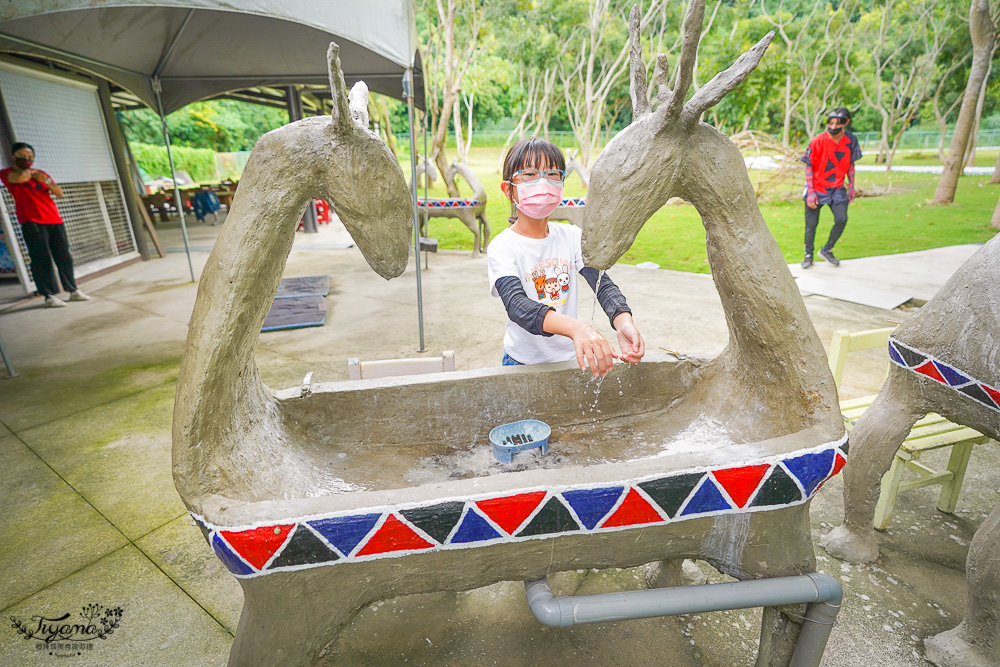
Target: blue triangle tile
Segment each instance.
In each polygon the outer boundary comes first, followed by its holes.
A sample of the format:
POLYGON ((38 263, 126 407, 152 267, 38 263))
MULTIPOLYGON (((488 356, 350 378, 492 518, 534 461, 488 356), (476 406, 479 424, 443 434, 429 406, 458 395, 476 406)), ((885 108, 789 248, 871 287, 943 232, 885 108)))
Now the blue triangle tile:
POLYGON ((587 529, 593 529, 597 524, 611 509, 622 494, 624 486, 570 491, 562 493, 563 498, 567 501, 587 529))
POLYGON ((811 494, 819 483, 828 476, 833 464, 835 454, 832 449, 821 452, 807 454, 784 461, 786 468, 799 480, 807 495, 811 494))
POLYGON ((256 571, 238 556, 223 540, 216 532, 212 539, 212 546, 216 554, 227 568, 232 574, 243 575, 251 574, 256 571))
POLYGON ((449 543, 465 543, 489 540, 501 537, 500 533, 488 523, 486 519, 470 508, 449 543))
POLYGON ((938 361, 933 361, 934 365, 946 380, 950 386, 955 386, 969 383, 971 379, 959 373, 948 365, 938 361))
POLYGON ((908 366, 894 346, 890 343, 888 349, 890 359, 896 364, 905 368, 908 366))
POLYGON ((328 518, 308 522, 309 526, 316 530, 345 556, 350 554, 355 548, 367 535, 381 517, 380 513, 363 515, 328 518))
POLYGON ((722 510, 732 509, 732 507, 721 494, 716 485, 710 478, 706 479, 681 513, 682 516, 722 510))

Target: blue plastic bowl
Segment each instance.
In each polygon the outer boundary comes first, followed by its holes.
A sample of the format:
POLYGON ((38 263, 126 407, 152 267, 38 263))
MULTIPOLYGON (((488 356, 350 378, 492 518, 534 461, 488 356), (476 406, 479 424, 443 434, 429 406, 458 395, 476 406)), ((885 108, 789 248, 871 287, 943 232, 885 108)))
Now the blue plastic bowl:
POLYGON ((522 420, 497 426, 490 432, 489 436, 495 458, 502 463, 510 463, 515 453, 535 448, 540 448, 543 455, 547 453, 549 436, 551 435, 551 428, 544 422, 537 420, 522 420))

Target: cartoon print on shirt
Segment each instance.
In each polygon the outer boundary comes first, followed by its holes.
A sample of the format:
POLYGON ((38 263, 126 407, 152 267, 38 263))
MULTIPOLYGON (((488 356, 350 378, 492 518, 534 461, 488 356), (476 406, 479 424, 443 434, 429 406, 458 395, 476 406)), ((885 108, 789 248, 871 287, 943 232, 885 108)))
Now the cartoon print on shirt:
POLYGON ((568 272, 568 265, 564 265, 561 267, 556 267, 555 270, 558 283, 562 292, 569 292, 570 276, 568 272))
POLYGON ((550 257, 540 261, 523 275, 524 283, 526 292, 530 294, 529 280, 534 287, 538 301, 550 307, 558 308, 568 303, 570 280, 569 268, 573 263, 565 257, 550 257))
POLYGON ((546 295, 545 290, 545 271, 536 267, 531 274, 537 294, 539 299, 544 299, 546 295))
POLYGON ((558 279, 554 277, 545 279, 545 288, 550 299, 555 300, 559 299, 560 293, 560 287, 558 279))

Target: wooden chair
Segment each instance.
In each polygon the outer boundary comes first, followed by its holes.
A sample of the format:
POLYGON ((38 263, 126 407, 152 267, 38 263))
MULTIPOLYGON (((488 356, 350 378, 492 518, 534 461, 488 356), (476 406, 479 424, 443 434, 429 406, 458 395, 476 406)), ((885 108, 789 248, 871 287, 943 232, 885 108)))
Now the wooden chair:
MULTIPOLYGON (((883 477, 874 519, 874 528, 884 530, 888 527, 898 493, 931 485, 941 485, 937 508, 949 514, 955 510, 973 446, 989 442, 989 438, 970 428, 953 423, 934 413, 930 413, 915 423, 910 433, 896 454, 889 470, 883 477), (922 453, 951 446, 951 453, 946 469, 941 471, 934 470, 919 460, 922 453), (904 469, 916 473, 917 477, 903 480, 904 469)), ((841 386, 848 353, 876 348, 887 349, 889 337, 894 328, 886 328, 852 333, 843 330, 834 332, 829 357, 830 366, 838 391, 841 386)), ((840 406, 846 429, 850 432, 860 417, 877 396, 876 395, 841 401, 840 406)))
POLYGON ((369 361, 363 362, 356 358, 349 359, 347 363, 349 379, 354 380, 369 379, 383 377, 454 371, 456 368, 454 351, 444 351, 440 357, 415 358, 369 361))

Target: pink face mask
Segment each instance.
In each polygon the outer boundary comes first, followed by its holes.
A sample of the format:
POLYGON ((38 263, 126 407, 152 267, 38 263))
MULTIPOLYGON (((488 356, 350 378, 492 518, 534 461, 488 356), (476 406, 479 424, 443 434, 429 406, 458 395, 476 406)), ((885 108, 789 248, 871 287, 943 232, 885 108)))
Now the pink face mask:
POLYGON ((517 209, 529 217, 535 219, 543 219, 552 214, 562 201, 563 184, 554 184, 541 177, 538 181, 531 183, 522 183, 514 184, 517 189, 518 196, 517 209))

